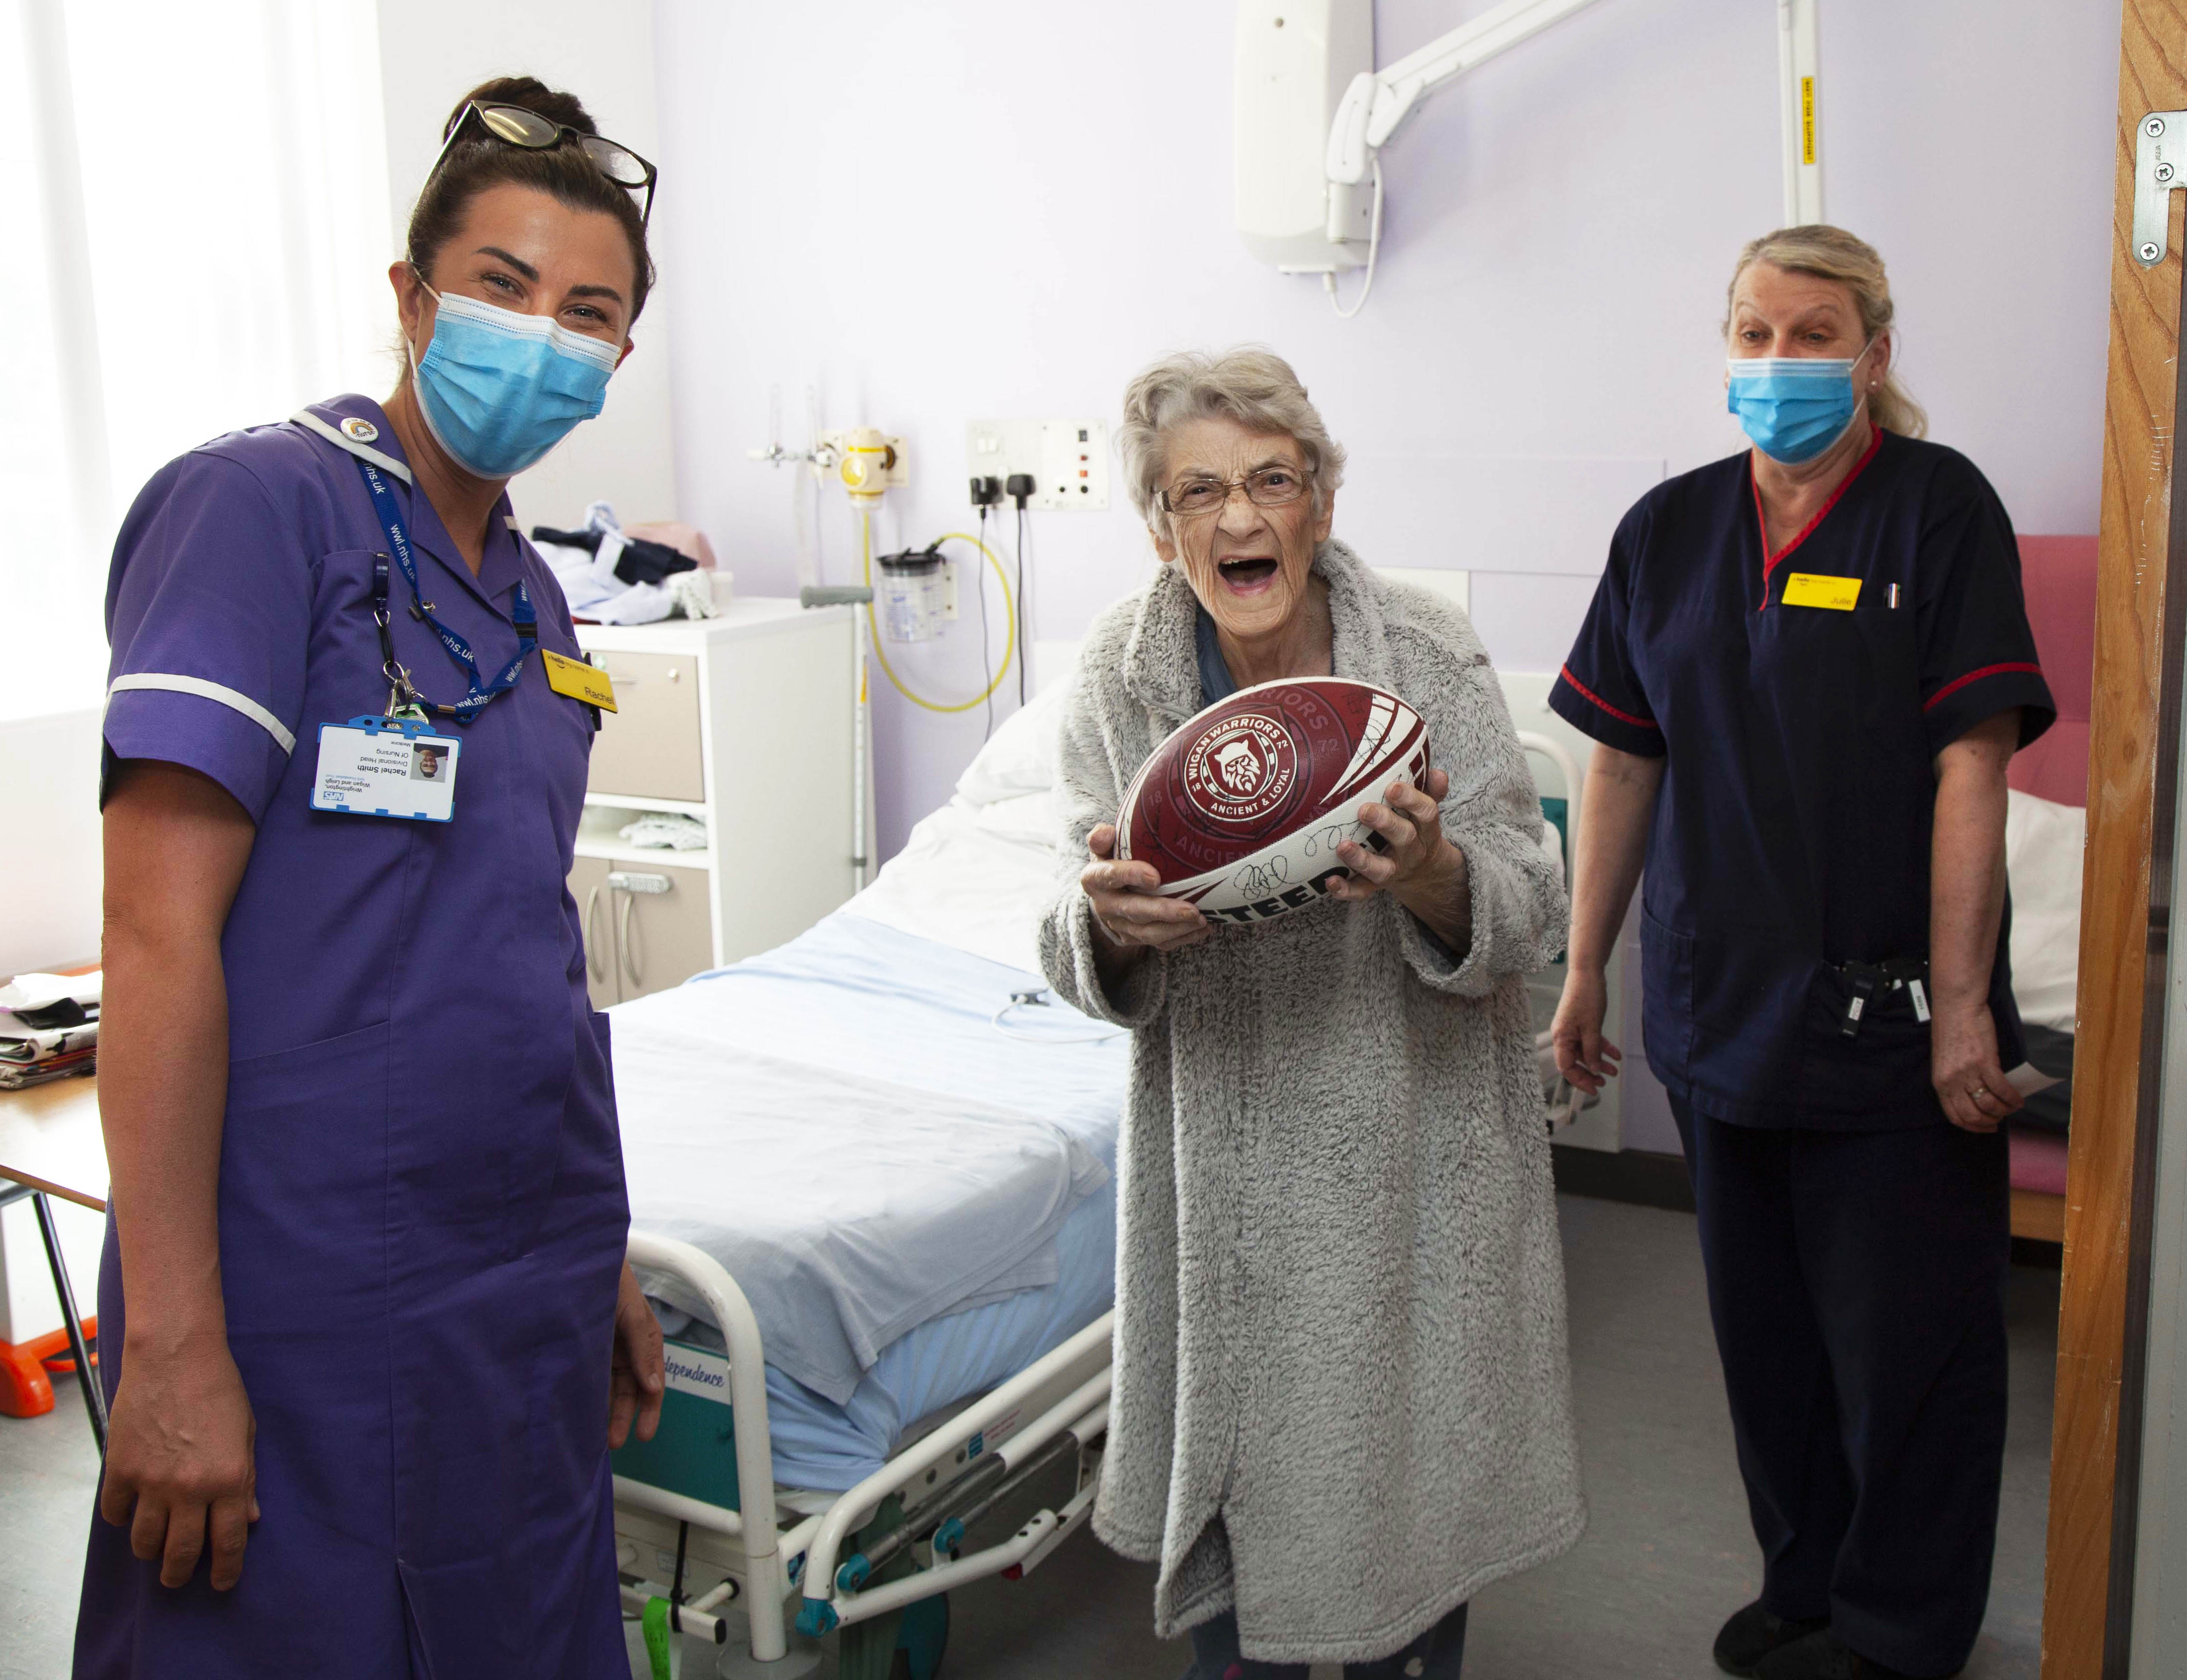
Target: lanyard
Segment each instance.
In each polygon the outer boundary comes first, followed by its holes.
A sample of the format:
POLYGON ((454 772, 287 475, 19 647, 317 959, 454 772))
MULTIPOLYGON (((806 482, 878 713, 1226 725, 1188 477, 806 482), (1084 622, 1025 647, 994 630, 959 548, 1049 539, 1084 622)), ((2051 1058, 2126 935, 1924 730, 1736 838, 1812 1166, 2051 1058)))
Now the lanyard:
POLYGON ((413 593, 413 614, 430 626, 450 656, 468 678, 468 693, 453 705, 427 702, 411 687, 408 671, 395 661, 390 630, 388 554, 374 556, 374 610, 383 652, 385 670, 396 692, 391 698, 391 716, 397 700, 424 706, 440 716, 468 724, 492 701, 516 687, 526 662, 537 643, 537 615, 523 582, 515 585, 512 620, 520 639, 520 650, 490 683, 481 685, 476 660, 466 638, 439 621, 422 598, 418 573, 400 510, 384 476, 372 463, 357 458, 393 557, 413 593))

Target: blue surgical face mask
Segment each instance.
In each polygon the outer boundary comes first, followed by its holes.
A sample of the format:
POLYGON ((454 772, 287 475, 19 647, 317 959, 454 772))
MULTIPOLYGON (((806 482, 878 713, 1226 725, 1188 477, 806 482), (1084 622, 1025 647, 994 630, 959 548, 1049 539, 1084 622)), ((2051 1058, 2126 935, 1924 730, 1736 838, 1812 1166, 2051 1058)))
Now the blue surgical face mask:
POLYGON ((517 312, 467 297, 435 294, 438 307, 432 337, 423 357, 411 356, 420 410, 434 437, 457 464, 479 478, 503 479, 521 471, 541 459, 577 424, 602 411, 606 385, 619 360, 619 346, 569 330, 544 317, 517 312))
POLYGON ((1795 465, 1816 458, 1839 441, 1851 425, 1859 406, 1853 378, 1854 368, 1865 350, 1854 358, 1786 357, 1733 358, 1728 362, 1727 409, 1737 416, 1753 444, 1776 461, 1795 465))

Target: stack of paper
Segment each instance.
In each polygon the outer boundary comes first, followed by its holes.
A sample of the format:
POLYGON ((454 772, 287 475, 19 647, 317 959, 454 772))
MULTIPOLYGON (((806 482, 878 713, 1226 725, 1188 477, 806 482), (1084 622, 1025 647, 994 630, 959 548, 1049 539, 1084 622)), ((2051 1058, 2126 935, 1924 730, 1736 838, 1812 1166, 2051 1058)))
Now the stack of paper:
POLYGON ((23 975, 0 992, 0 1089, 17 1089, 94 1070, 101 993, 101 974, 82 975, 23 975))

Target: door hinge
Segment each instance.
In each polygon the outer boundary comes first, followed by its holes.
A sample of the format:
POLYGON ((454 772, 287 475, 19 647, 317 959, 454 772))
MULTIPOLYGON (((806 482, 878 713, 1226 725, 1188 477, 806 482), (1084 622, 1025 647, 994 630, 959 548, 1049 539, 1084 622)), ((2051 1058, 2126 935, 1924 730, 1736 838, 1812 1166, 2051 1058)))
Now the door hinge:
POLYGON ((2187 111, 2156 111, 2145 114, 2138 124, 2132 239, 2135 260, 2144 267, 2153 267, 2163 260, 2167 248, 2170 194, 2175 188, 2187 187, 2187 111))

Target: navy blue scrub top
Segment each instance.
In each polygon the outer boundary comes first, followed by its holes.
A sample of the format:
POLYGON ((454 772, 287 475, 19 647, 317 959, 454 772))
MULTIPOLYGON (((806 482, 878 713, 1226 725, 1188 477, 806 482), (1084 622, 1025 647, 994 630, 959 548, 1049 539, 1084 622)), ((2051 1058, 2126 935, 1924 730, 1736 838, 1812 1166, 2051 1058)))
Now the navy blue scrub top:
MULTIPOLYGON (((1555 711, 1593 739, 1628 753, 1667 759, 1648 846, 1642 904, 1643 1032, 1649 1065, 1673 1094, 1720 1121, 1761 1126, 1875 1130, 1945 1121, 1930 1084, 1929 1036, 1905 989, 1878 992, 1853 1037, 1841 1031, 1853 984, 1842 966, 1926 958, 1936 754, 1972 726, 2018 706, 2024 746, 2055 718, 2025 611, 2016 538, 2002 503, 1974 464, 1951 448, 1879 431, 1875 443, 1813 523, 1771 557, 1746 453, 1669 480, 1638 502, 1620 524, 1584 626, 1549 699, 1555 711), (1785 584, 1796 574, 1861 580, 1852 610, 1785 604, 1785 584)), ((1988 994, 2005 1068, 2025 1059, 2002 928, 1988 994)))

